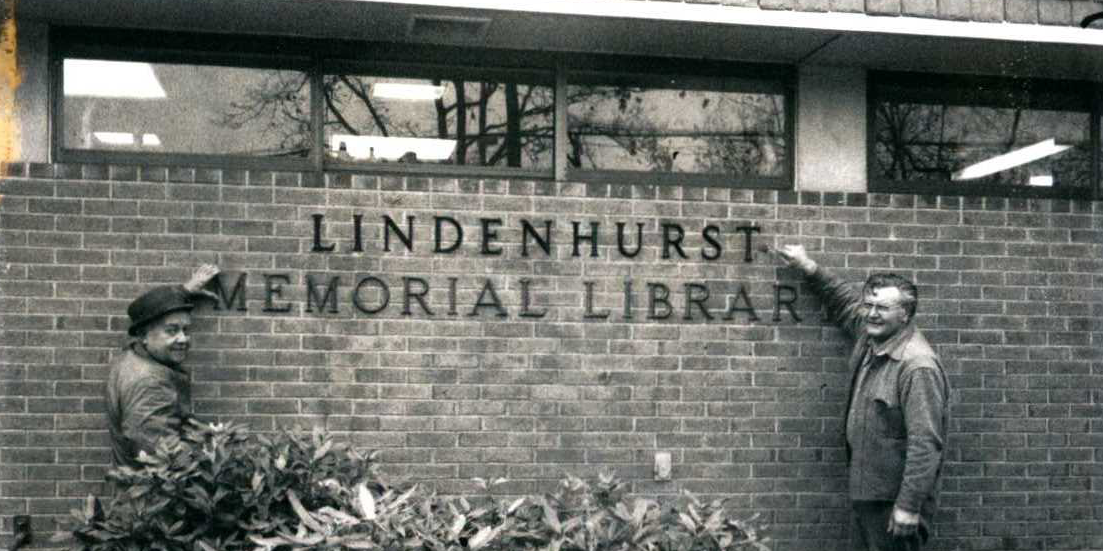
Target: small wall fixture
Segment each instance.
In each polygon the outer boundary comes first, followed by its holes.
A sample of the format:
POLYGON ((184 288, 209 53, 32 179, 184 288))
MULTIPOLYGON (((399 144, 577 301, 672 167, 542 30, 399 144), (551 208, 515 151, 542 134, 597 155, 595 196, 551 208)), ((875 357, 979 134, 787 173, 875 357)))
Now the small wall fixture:
POLYGON ((407 31, 407 37, 412 40, 425 42, 438 43, 481 44, 485 41, 491 20, 490 18, 419 14, 412 16, 407 31))

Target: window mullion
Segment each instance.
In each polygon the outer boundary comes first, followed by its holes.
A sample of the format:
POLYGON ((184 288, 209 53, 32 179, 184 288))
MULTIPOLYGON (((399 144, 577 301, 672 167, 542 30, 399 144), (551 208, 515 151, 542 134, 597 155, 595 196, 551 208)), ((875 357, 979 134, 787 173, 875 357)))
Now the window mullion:
POLYGON ((323 71, 323 64, 320 57, 315 57, 313 61, 310 78, 311 86, 311 100, 310 105, 313 142, 312 163, 320 178, 325 168, 325 161, 326 157, 324 129, 325 113, 323 71))
POLYGON ((555 74, 555 84, 554 99, 555 105, 554 128, 554 172, 556 181, 563 181, 567 179, 567 153, 568 149, 567 122, 567 85, 566 70, 564 62, 560 61, 556 63, 555 74))

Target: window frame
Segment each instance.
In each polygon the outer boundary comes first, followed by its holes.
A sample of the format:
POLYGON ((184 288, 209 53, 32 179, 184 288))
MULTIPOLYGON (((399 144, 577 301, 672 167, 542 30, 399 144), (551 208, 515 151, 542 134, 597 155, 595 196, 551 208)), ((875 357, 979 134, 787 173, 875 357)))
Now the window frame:
POLYGON ((1100 122, 1103 91, 1099 85, 1090 81, 947 74, 888 71, 868 71, 867 76, 866 159, 868 190, 872 193, 894 193, 924 195, 979 196, 1018 198, 1042 198, 1087 200, 1100 196, 1100 165, 1103 158, 1100 142, 1100 122), (876 161, 876 139, 877 105, 883 101, 902 102, 928 100, 945 103, 974 94, 982 101, 956 104, 961 105, 1008 108, 1010 103, 994 101, 994 97, 1012 86, 1026 89, 1029 100, 1025 107, 1058 109, 1070 107, 1089 114, 1090 181, 1088 187, 1056 187, 1049 188, 992 184, 956 184, 950 181, 931 179, 901 181, 881 176, 876 161), (890 97, 882 88, 916 85, 902 96, 890 97), (964 87, 974 87, 967 94, 960 93, 964 87))
POLYGON ((436 45, 424 45, 303 38, 261 37, 138 30, 53 27, 50 31, 50 149, 53 162, 72 163, 208 167, 315 172, 349 172, 419 176, 523 178, 537 180, 581 179, 598 182, 791 190, 795 188, 796 68, 783 65, 613 55, 542 52, 436 45), (305 71, 310 77, 313 130, 310 155, 300 158, 288 158, 71 148, 64 145, 63 63, 66 58, 81 58, 305 71), (324 75, 340 70, 369 73, 374 69, 387 69, 386 76, 420 75, 439 68, 450 74, 538 77, 537 83, 554 86, 555 99, 552 167, 540 169, 446 164, 365 163, 327 158, 324 123, 326 110, 321 92, 324 75), (562 148, 566 141, 566 86, 572 73, 583 72, 636 80, 635 85, 669 75, 728 88, 742 84, 784 94, 786 149, 785 174, 775 177, 732 177, 722 174, 584 170, 567 168, 562 148))

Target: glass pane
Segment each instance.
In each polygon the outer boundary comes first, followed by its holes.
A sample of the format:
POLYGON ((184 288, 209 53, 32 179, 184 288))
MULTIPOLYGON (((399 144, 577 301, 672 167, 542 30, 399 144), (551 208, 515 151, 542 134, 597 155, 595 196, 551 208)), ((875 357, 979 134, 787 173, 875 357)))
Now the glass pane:
POLYGON ((64 122, 63 143, 66 148, 120 151, 227 155, 305 157, 311 148, 309 79, 306 73, 295 71, 192 65, 126 62, 66 58, 64 65, 64 122))
POLYGON ((785 99, 781 94, 611 86, 571 85, 569 89, 568 122, 569 149, 567 155, 571 166, 585 169, 724 174, 777 177, 785 174, 787 164, 785 99))
POLYGON ((879 102, 876 107, 875 128, 875 160, 882 177, 898 180, 942 180, 967 185, 972 183, 1048 187, 1089 187, 1091 179, 1090 114, 1086 112, 932 104, 879 102))
POLYGON ((492 166, 551 170, 554 156, 554 88, 545 85, 454 79, 418 79, 355 75, 326 75, 324 81, 326 109, 325 135, 327 149, 331 157, 357 162, 492 166))

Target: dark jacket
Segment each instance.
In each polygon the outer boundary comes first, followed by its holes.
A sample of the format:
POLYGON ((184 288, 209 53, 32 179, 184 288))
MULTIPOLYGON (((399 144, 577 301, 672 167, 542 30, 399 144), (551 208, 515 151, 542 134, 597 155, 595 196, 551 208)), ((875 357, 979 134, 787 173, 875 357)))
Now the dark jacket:
POLYGON ((861 306, 864 298, 860 290, 820 268, 807 279, 824 303, 832 319, 857 340, 848 363, 853 372, 846 421, 850 497, 854 501, 890 501, 903 510, 920 514, 926 521, 932 517, 936 509, 938 481, 941 472, 949 420, 949 384, 938 357, 912 320, 884 343, 874 343, 866 336, 861 306))
POLYGON ((115 465, 122 466, 141 467, 136 460, 140 451, 152 452, 155 448, 158 438, 171 434, 179 434, 183 424, 192 414, 190 374, 166 366, 150 358, 140 344, 134 343, 112 363, 105 390, 106 407, 115 465))

